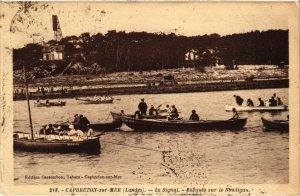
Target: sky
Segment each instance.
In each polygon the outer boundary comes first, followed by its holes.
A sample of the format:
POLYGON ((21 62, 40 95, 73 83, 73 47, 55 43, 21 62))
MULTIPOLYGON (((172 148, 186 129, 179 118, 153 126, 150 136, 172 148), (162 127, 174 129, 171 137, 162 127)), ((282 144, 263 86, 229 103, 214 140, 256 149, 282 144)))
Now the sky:
POLYGON ((12 33, 12 43, 13 47, 22 47, 27 43, 46 41, 53 39, 52 22, 52 15, 58 16, 63 36, 79 35, 84 32, 89 32, 92 34, 100 33, 105 34, 108 30, 127 31, 125 32, 138 31, 172 33, 189 36, 217 33, 221 35, 226 35, 236 33, 243 33, 256 30, 263 31, 271 29, 288 29, 288 10, 285 3, 264 3, 260 2, 254 3, 217 3, 164 3, 160 2, 150 3, 102 3, 98 2, 94 3, 78 3, 70 2, 66 3, 60 2, 46 4, 42 2, 34 5, 24 12, 17 3, 9 5, 7 16, 11 18, 9 26, 12 33))

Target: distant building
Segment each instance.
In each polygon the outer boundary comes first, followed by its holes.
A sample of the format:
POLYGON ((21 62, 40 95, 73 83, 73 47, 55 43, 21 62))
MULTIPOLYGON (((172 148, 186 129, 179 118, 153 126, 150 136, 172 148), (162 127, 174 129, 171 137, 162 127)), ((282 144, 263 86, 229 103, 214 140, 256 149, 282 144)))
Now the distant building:
POLYGON ((199 60, 199 51, 194 49, 189 49, 185 54, 185 60, 188 61, 192 61, 199 60))
POLYGON ((42 51, 43 53, 43 60, 64 60, 65 58, 65 46, 63 45, 54 45, 52 46, 45 46, 42 51))

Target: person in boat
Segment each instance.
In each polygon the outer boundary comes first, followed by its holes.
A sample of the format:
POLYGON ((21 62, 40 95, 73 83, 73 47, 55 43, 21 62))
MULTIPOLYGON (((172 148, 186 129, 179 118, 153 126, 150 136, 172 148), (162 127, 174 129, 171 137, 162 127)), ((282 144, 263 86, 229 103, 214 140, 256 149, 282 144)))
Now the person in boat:
POLYGON ((146 115, 148 106, 147 105, 144 101, 144 99, 141 99, 141 101, 138 106, 139 111, 140 109, 141 115, 146 115))
POLYGON ((264 101, 260 98, 258 98, 259 102, 259 107, 264 107, 265 106, 264 101))
POLYGON ((283 103, 279 97, 278 97, 277 101, 278 105, 283 105, 283 103))
POLYGON ((272 97, 276 100, 276 105, 278 105, 278 102, 277 104, 278 100, 278 97, 275 92, 272 97))
POLYGON ((193 111, 192 109, 192 114, 190 116, 189 120, 195 121, 199 121, 200 120, 199 116, 194 109, 193 111))
POLYGON ((87 137, 93 137, 94 133, 93 129, 88 125, 87 137))
POLYGON ((159 113, 162 115, 169 115, 171 113, 171 109, 169 105, 166 105, 166 107, 162 109, 159 110, 159 113))
POLYGON ((239 96, 237 95, 233 95, 233 98, 234 96, 236 100, 236 104, 239 106, 241 106, 242 105, 244 100, 239 96))
POLYGON ((249 98, 247 101, 247 106, 253 107, 254 105, 253 101, 249 98))
POLYGON ((76 131, 76 136, 80 137, 81 139, 84 135, 84 134, 82 130, 78 129, 76 131))
POLYGON ((149 110, 149 115, 159 115, 158 114, 157 108, 156 110, 152 104, 149 110), (155 113, 156 114, 154 114, 154 113, 155 113))
POLYGON ((88 118, 82 115, 79 115, 79 125, 81 126, 83 130, 86 130, 87 129, 87 125, 90 124, 90 121, 87 119, 88 118))
POLYGON ((43 125, 41 129, 39 130, 39 134, 44 134, 45 136, 46 132, 46 127, 48 126, 44 125, 43 125))
POLYGON ((172 119, 175 119, 179 117, 178 111, 176 107, 174 106, 176 105, 172 105, 172 109, 170 115, 172 119))
POLYGON ((77 135, 77 131, 75 130, 74 125, 70 125, 69 128, 70 130, 68 134, 69 136, 73 136, 77 135))
POLYGON ((142 116, 140 111, 138 110, 134 113, 134 117, 137 119, 142 119, 142 116))
POLYGON ((88 118, 82 115, 79 115, 79 124, 83 125, 87 125, 90 124, 90 121, 87 119, 88 118))
POLYGON ((272 96, 270 100, 269 98, 269 106, 277 106, 277 102, 274 96, 272 96))
POLYGON ((39 103, 40 103, 40 98, 38 97, 36 102, 39 103))
POLYGON ((75 114, 74 117, 73 124, 80 124, 80 116, 77 114, 75 114))
POLYGON ((236 109, 234 107, 232 110, 233 114, 233 116, 230 120, 238 119, 239 117, 239 115, 236 109))
POLYGON ((55 131, 52 124, 49 124, 47 129, 46 130, 45 134, 48 135, 56 133, 55 132, 55 131))
POLYGON ((46 104, 49 104, 49 99, 47 99, 46 102, 46 104))

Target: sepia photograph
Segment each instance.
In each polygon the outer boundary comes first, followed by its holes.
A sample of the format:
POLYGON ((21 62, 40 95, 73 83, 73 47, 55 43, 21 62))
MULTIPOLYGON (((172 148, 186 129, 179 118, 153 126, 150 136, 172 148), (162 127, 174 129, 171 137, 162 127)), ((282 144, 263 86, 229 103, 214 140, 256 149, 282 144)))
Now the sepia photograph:
POLYGON ((33 2, 29 1, 13 2, 0 2, 1 72, 1 149, 2 171, 0 192, 4 194, 37 194, 84 195, 88 194, 117 195, 249 195, 299 194, 299 125, 299 6, 294 2, 76 2, 33 2))

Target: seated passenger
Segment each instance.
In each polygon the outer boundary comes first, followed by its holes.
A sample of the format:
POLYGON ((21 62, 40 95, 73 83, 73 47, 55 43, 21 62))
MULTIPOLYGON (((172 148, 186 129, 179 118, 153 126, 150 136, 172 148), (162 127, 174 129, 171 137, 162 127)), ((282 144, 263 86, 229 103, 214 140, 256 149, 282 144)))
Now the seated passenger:
POLYGON ((54 132, 55 132, 52 124, 49 124, 47 129, 46 130, 45 134, 46 132, 46 135, 54 134, 54 132))
POLYGON ((230 120, 238 119, 239 117, 237 110, 234 108, 232 109, 233 115, 233 116, 230 120))
POLYGON ((269 103, 269 106, 277 106, 277 102, 275 98, 274 97, 273 95, 269 101, 270 105, 269 103))
POLYGON ((201 119, 199 117, 195 110, 192 110, 192 114, 190 116, 189 120, 197 121, 201 119))
POLYGON ((140 111, 138 110, 134 113, 134 117, 137 119, 142 119, 142 116, 140 111))
POLYGON ((76 130, 76 135, 79 137, 83 137, 84 135, 83 131, 82 131, 79 129, 76 130))
POLYGON ((88 125, 87 137, 92 137, 94 134, 93 129, 89 126, 88 125))
POLYGON ((39 134, 44 134, 45 136, 46 132, 46 125, 43 125, 41 129, 39 130, 39 134))
POLYGON ((278 96, 277 103, 278 101, 278 105, 283 105, 283 103, 279 97, 278 96))
POLYGON ((69 128, 70 130, 68 134, 69 136, 73 136, 77 135, 77 131, 74 129, 74 125, 70 125, 69 128))
POLYGON ((158 114, 157 110, 155 109, 153 105, 152 104, 149 110, 149 115, 156 115, 158 114), (155 111, 155 114, 154 113, 155 111))
POLYGON ((264 101, 260 98, 258 98, 259 102, 259 107, 261 107, 265 106, 264 101))
POLYGON ((170 115, 173 119, 175 119, 179 117, 178 111, 176 107, 174 106, 176 105, 172 105, 172 109, 170 115))
POLYGON ((253 101, 249 98, 247 101, 247 106, 253 107, 254 105, 253 101))
POLYGON ((234 96, 236 100, 236 104, 239 106, 241 106, 242 105, 244 100, 239 96, 237 95, 233 95, 233 98, 234 96))

